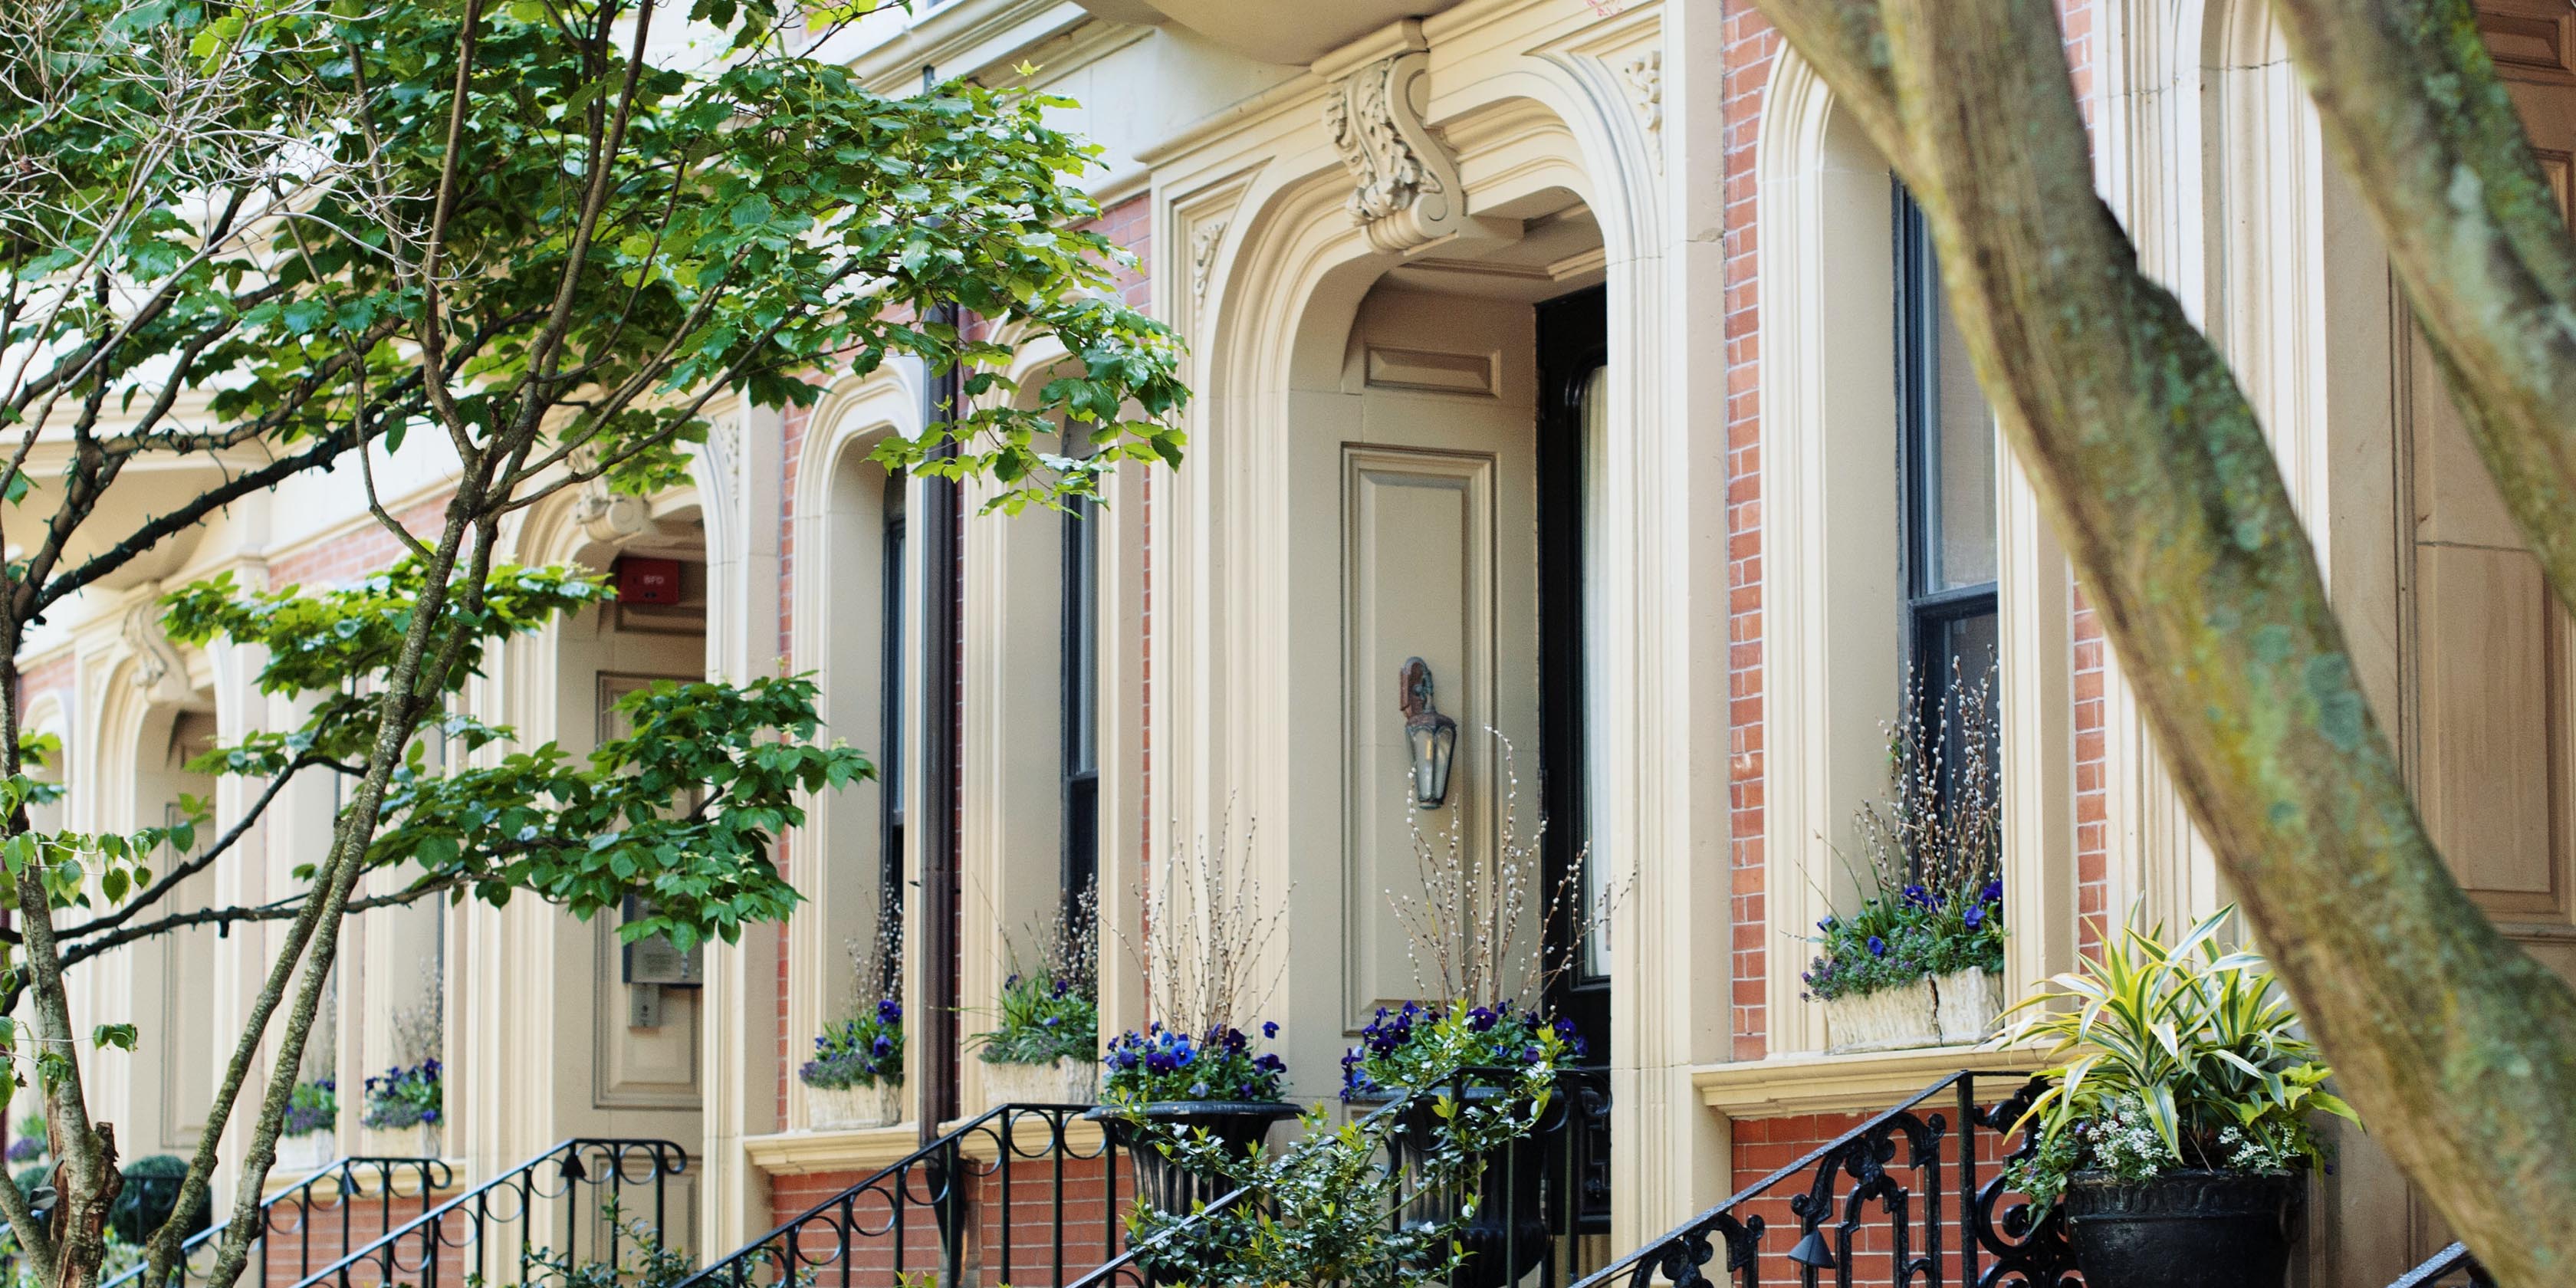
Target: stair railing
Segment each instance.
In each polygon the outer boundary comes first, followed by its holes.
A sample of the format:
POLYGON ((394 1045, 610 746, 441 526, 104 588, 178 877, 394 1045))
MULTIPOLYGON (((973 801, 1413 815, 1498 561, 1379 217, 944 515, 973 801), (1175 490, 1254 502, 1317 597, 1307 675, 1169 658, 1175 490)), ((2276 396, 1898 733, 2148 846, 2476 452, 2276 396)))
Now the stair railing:
MULTIPOLYGON (((351 1249, 362 1234, 368 1239, 394 1226, 396 1204, 415 1198, 424 1205, 453 1183, 447 1163, 429 1158, 354 1157, 339 1159, 301 1181, 264 1197, 260 1204, 261 1223, 247 1273, 256 1273, 259 1285, 291 1266, 297 1278, 311 1273, 318 1254, 331 1261, 351 1249)), ((181 1288, 210 1271, 213 1251, 226 1226, 216 1224, 183 1240, 172 1288, 181 1288)), ((139 1279, 147 1268, 140 1261, 104 1282, 102 1288, 121 1288, 139 1279)))
POLYGON ((2494 1281, 2464 1242, 2453 1242, 2391 1284, 2389 1288, 2494 1288, 2494 1281))
POLYGON ((1122 1234, 1121 1167, 1104 1133, 1075 1132, 1074 1125, 1093 1106, 1007 1104, 987 1111, 822 1201, 680 1284, 678 1288, 770 1288, 774 1285, 851 1288, 858 1284, 905 1283, 934 1270, 939 1284, 960 1285, 970 1256, 978 1264, 977 1282, 1018 1285, 1063 1284, 1068 1272, 1112 1257, 1122 1234))
POLYGON ((1912 1285, 2059 1284, 2074 1274, 2074 1261, 2057 1213, 2040 1220, 2008 1190, 1999 1167, 1990 1179, 1979 1180, 1980 1153, 2009 1161, 2036 1150, 2029 1132, 2013 1145, 2013 1129, 2045 1083, 2015 1074, 2018 1091, 1990 1109, 1978 1106, 1976 1073, 1962 1071, 1937 1081, 1895 1107, 1877 1114, 1577 1283, 1575 1288, 1646 1287, 1699 1288, 1729 1280, 1739 1288, 1758 1288, 1767 1277, 1814 1287, 1828 1276, 1833 1283, 1884 1282, 1912 1285), (1765 1247, 1773 1223, 1757 1207, 1794 1219, 1796 1237, 1784 1254, 1765 1247), (1959 1131, 1937 1106, 1954 1107, 1959 1131))
POLYGON ((687 1150, 672 1141, 644 1139, 570 1138, 514 1168, 433 1207, 297 1281, 292 1288, 461 1288, 468 1283, 517 1284, 536 1278, 552 1264, 581 1265, 585 1229, 597 1229, 596 1259, 615 1264, 628 1246, 627 1223, 641 1222, 659 1240, 670 1230, 669 1180, 687 1170, 687 1150), (540 1243, 539 1223, 549 1205, 559 1202, 560 1218, 547 1242, 540 1243), (602 1209, 613 1202, 623 1221, 602 1222, 602 1209))

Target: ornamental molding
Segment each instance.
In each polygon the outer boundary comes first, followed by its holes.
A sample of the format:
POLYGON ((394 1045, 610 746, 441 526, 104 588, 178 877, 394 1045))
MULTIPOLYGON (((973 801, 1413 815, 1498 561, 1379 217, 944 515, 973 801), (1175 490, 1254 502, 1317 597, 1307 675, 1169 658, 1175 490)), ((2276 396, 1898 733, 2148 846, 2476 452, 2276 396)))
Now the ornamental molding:
POLYGON ((150 700, 163 703, 183 702, 192 697, 183 658, 167 635, 163 620, 164 614, 157 586, 125 613, 120 632, 135 664, 130 680, 134 688, 144 691, 150 700))
POLYGON ((1345 206, 1376 248, 1400 253, 1467 230, 1473 225, 1466 211, 1456 157, 1422 120, 1429 55, 1421 50, 1408 50, 1364 64, 1335 82, 1323 106, 1327 132, 1355 183, 1345 206))
POLYGON ((1621 67, 1621 77, 1645 137, 1650 158, 1659 172, 1663 165, 1663 143, 1661 135, 1663 115, 1660 50, 1652 50, 1630 59, 1621 67))
POLYGON ((1229 223, 1226 217, 1218 217, 1201 222, 1192 231, 1190 242, 1190 293, 1194 311, 1203 305, 1216 257, 1229 223))

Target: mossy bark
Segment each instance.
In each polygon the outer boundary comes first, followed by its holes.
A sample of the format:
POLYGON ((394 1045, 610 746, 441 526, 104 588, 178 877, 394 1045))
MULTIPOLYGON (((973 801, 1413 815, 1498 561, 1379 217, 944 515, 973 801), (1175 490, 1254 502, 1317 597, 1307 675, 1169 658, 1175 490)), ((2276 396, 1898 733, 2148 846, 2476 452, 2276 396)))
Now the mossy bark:
POLYGON ((1763 9, 1829 81, 1929 212, 1959 327, 2009 440, 2100 614, 2181 789, 2253 924, 2372 1130, 2506 1285, 2567 1284, 2576 1265, 2576 993, 2502 937, 2460 889, 2423 830, 2394 753, 2363 697, 2308 540, 2254 414, 2223 359, 2170 295, 2137 271, 2132 245, 2093 190, 2089 139, 2075 100, 2052 0, 1759 0, 1763 9))

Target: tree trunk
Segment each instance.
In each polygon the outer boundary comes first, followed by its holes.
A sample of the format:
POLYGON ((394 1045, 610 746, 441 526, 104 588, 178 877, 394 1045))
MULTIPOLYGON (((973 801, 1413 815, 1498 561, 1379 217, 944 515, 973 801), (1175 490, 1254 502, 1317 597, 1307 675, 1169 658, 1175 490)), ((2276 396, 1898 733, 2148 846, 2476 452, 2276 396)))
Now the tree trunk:
POLYGON ((2138 273, 2130 243, 2094 193, 2089 148, 2050 0, 1762 0, 1764 9, 1845 99, 1931 216, 1952 309, 2007 436, 2102 617, 2196 819, 2353 1101, 2406 1172, 2420 1182, 2505 1285, 2563 1285, 2576 1265, 2576 997, 2560 979, 2501 938, 2460 889, 2416 818, 2397 760, 2361 694, 2310 547, 2257 421, 2223 360, 2169 294, 2138 273))

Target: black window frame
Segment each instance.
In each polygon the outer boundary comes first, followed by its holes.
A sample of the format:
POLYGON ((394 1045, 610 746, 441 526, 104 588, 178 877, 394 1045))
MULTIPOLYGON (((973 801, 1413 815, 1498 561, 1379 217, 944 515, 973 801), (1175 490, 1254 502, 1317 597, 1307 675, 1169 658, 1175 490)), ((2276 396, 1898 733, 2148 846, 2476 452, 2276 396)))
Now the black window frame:
POLYGON ((1961 627, 1986 618, 1998 647, 1992 664, 2000 671, 2000 579, 1947 587, 1932 584, 1941 527, 1941 309, 1946 308, 1932 236, 1925 213, 1901 183, 1891 177, 1895 268, 1898 505, 1902 647, 1926 727, 1935 727, 1955 683, 1976 684, 1984 680, 1984 668, 1951 667, 1957 656, 1952 644, 1961 627))
MULTIPOLYGON (((1062 833, 1060 883, 1069 925, 1078 899, 1097 881, 1099 858, 1099 644, 1100 600, 1098 503, 1090 497, 1068 498, 1062 516, 1062 564, 1059 649, 1061 706, 1059 776, 1062 833)), ((1078 435, 1068 430, 1068 446, 1078 435)))
POLYGON ((907 475, 899 471, 888 474, 882 496, 880 640, 880 751, 877 758, 880 807, 879 894, 881 916, 900 908, 906 835, 905 780, 908 770, 903 739, 905 709, 906 657, 904 642, 906 619, 907 475))

